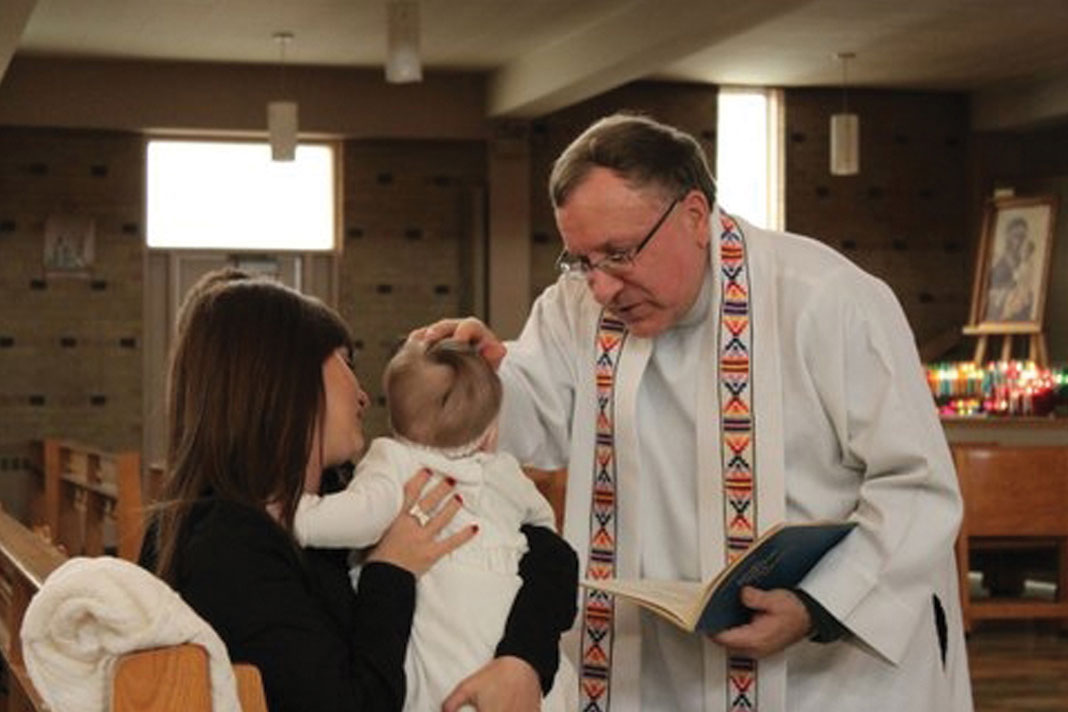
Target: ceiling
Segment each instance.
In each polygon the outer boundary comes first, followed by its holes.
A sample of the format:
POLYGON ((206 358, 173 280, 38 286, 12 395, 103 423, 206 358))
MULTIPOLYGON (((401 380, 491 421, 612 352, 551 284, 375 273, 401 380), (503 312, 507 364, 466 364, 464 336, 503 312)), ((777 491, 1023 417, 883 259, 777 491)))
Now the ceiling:
MULTIPOLYGON (((580 0, 420 0, 424 71, 479 71, 489 76, 489 115, 535 116, 641 77, 790 87, 840 84, 843 72, 833 53, 856 52, 847 70, 850 86, 972 92, 976 109, 989 123, 1010 116, 1017 125, 1068 118, 1068 0, 580 0)), ((385 53, 386 0, 4 0, 0 5, 0 82, 12 55, 22 55, 254 63, 277 63, 281 53, 271 34, 286 29, 296 36, 285 52, 288 64, 380 67, 385 53)))

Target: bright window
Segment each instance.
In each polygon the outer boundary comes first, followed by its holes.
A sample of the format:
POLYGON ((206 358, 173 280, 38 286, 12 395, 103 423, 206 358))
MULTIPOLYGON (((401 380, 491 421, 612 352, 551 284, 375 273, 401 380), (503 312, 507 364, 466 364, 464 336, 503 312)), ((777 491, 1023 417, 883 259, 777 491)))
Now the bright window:
POLYGON ((716 169, 718 201, 726 211, 739 215, 757 226, 773 229, 783 229, 782 103, 780 91, 761 88, 724 88, 720 89, 718 97, 717 154, 716 169))
POLYGON ((150 248, 174 248, 283 250, 333 250, 335 243, 335 151, 331 145, 300 145, 292 162, 273 162, 270 157, 270 149, 266 143, 180 140, 150 140, 147 149, 147 241, 150 248))

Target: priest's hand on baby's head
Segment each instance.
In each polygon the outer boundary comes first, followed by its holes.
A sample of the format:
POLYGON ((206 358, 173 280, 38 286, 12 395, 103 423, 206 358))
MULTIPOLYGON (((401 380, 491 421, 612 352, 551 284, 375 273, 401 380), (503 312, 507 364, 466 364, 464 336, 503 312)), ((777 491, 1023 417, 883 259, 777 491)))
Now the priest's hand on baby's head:
POLYGON ((415 330, 409 334, 409 340, 416 339, 433 343, 449 337, 472 344, 483 358, 496 370, 508 351, 500 339, 482 322, 473 316, 461 319, 455 318, 442 320, 415 330))

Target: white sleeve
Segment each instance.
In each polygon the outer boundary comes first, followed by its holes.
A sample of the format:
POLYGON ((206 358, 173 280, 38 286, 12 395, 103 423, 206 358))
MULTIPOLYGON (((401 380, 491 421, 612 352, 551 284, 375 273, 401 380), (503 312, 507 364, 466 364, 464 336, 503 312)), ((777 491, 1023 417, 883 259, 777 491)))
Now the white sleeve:
POLYGON ((526 514, 523 524, 527 524, 544 527, 556 531, 556 520, 554 512, 550 504, 533 483, 530 482, 529 498, 527 505, 526 514))
POLYGON ((355 475, 344 491, 323 496, 306 494, 301 498, 294 520, 294 535, 302 546, 337 548, 362 548, 376 543, 398 514, 403 502, 402 482, 398 478, 397 465, 390 456, 388 441, 377 438, 357 467, 355 475))
POLYGON ((499 369, 504 391, 500 422, 499 445, 501 450, 514 454, 522 464, 543 469, 557 469, 566 465, 569 454, 572 413, 577 375, 574 366, 575 358, 580 351, 573 342, 572 319, 567 310, 568 290, 559 283, 547 289, 537 300, 519 338, 506 344, 508 352, 499 369))
POLYGON ((905 316, 887 285, 864 274, 830 275, 814 308, 800 325, 806 369, 840 443, 842 464, 859 475, 859 490, 856 507, 851 517, 859 526, 816 565, 801 585, 860 640, 894 664, 899 662, 925 611, 930 609, 932 594, 951 557, 961 516, 962 506, 953 465, 905 316))
POLYGON ((521 525, 541 526, 556 530, 556 521, 554 512, 548 500, 543 496, 534 483, 522 470, 517 460, 510 454, 502 452, 496 455, 495 470, 492 476, 498 478, 498 482, 506 482, 511 497, 516 501, 522 514, 521 525))

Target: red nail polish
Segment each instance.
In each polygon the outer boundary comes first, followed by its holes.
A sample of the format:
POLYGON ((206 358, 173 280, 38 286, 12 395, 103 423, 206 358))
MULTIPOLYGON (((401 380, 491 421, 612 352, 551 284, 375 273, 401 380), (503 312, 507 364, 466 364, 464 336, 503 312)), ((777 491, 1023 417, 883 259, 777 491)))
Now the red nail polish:
POLYGON ((477 534, 480 528, 478 524, 472 524, 472 529, 475 534, 477 534))
POLYGON ((462 496, 458 493, 454 493, 454 497, 458 503, 459 502, 462 506, 463 500, 462 496))
POLYGON ((445 479, 446 483, 451 487, 451 486, 455 486, 456 482, 455 478, 451 476, 447 476, 445 479))

